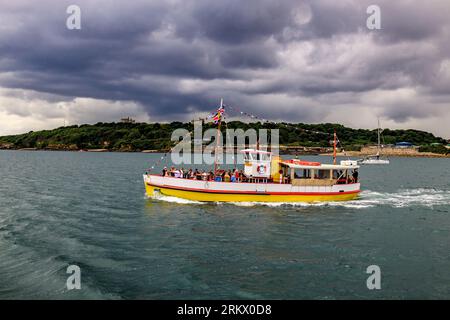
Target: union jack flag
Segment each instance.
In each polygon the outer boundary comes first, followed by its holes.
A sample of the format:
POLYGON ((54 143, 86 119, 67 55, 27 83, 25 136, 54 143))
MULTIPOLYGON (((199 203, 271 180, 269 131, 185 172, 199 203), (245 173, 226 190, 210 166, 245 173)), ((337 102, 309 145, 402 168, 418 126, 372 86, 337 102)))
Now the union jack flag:
POLYGON ((225 111, 223 106, 221 106, 217 111, 213 118, 214 124, 218 124, 221 120, 223 116, 223 114, 225 111))

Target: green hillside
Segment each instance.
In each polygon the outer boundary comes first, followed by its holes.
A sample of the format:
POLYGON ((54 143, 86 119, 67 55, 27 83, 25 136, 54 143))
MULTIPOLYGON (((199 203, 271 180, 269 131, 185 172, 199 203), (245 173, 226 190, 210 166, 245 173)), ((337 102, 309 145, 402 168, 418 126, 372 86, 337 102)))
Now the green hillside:
MULTIPOLYGON (((166 150, 170 148, 172 144, 170 138, 173 130, 181 127, 192 131, 193 123, 171 122, 173 123, 98 123, 94 125, 86 125, 62 127, 52 130, 47 130, 9 136, 0 137, 0 146, 13 149, 28 148, 55 150, 102 149, 117 151, 166 150)), ((257 130, 261 128, 280 130, 280 145, 293 145, 325 147, 329 146, 335 129, 342 144, 347 150, 356 149, 362 145, 375 144, 377 140, 377 130, 354 129, 335 124, 291 124, 259 123, 246 123, 235 121, 222 126, 223 131, 227 128, 238 128, 246 130, 252 128, 257 130), (328 134, 315 133, 311 131, 324 132, 328 134)), ((407 141, 420 146, 428 146, 432 144, 446 144, 445 140, 430 133, 416 130, 396 130, 384 129, 383 134, 383 144, 395 144, 396 142, 407 141)), ((211 123, 204 126, 204 130, 215 126, 211 123)))

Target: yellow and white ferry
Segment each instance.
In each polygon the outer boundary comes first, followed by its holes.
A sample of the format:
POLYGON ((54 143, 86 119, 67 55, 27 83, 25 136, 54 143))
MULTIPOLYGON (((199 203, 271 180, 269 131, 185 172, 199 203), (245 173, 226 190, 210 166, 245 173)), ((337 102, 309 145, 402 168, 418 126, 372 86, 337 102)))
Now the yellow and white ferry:
MULTIPOLYGON (((225 179, 223 170, 217 170, 217 157, 214 163, 214 171, 195 175, 175 175, 171 176, 166 170, 162 175, 144 174, 144 180, 146 192, 149 197, 170 196, 196 201, 209 202, 314 202, 351 200, 357 198, 360 191, 360 186, 357 169, 359 168, 357 161, 345 160, 336 165, 336 154, 337 136, 334 132, 334 147, 333 164, 324 164, 317 162, 294 160, 285 160, 271 152, 259 150, 258 143, 256 149, 243 149, 244 170, 239 171, 235 168, 233 179, 225 179)), ((224 112, 223 100, 221 100, 219 109, 214 113, 213 120, 218 125, 216 142, 219 142, 220 128, 224 112)), ((216 156, 218 144, 216 144, 216 156)), ((251 118, 258 118, 252 115, 251 118)))
POLYGON ((294 160, 283 160, 280 156, 275 156, 270 152, 253 149, 241 150, 244 154, 244 169, 239 177, 233 182, 216 181, 215 177, 204 174, 191 179, 149 174, 144 175, 146 192, 149 197, 155 197, 159 195, 176 197, 195 201, 210 202, 314 202, 351 200, 357 198, 360 191, 360 185, 356 172, 359 167, 356 161, 346 160, 342 161, 338 164, 324 164, 317 162, 294 160))

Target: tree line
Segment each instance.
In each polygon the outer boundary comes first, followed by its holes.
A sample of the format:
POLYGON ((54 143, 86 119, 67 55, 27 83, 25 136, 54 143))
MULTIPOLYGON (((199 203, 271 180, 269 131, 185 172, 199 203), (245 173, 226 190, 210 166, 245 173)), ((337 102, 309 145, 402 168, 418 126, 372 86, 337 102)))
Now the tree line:
MULTIPOLYGON (((169 150, 175 144, 171 140, 171 134, 175 129, 182 128, 193 131, 193 123, 172 122, 170 123, 99 123, 92 125, 78 125, 62 127, 51 130, 33 131, 23 134, 0 137, 0 145, 15 149, 22 148, 29 148, 59 150, 104 149, 115 151, 169 150)), ((338 124, 326 123, 322 124, 286 123, 269 123, 232 121, 221 125, 224 134, 226 129, 274 129, 279 129, 279 141, 280 145, 315 147, 329 147, 335 129, 342 146, 349 150, 355 150, 363 146, 377 143, 377 130, 355 129, 338 124)), ((447 144, 446 140, 427 132, 412 129, 404 130, 395 130, 385 129, 382 133, 382 144, 393 144, 403 141, 407 141, 419 146, 428 146, 434 144, 447 144)), ((216 128, 213 123, 205 123, 203 129, 216 128)))

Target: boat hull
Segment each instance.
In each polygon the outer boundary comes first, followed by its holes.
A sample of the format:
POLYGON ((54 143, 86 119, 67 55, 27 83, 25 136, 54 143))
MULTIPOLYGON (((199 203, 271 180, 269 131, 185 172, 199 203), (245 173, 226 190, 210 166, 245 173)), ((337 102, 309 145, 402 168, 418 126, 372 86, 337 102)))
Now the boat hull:
POLYGON ((270 184, 263 185, 259 184, 216 182, 212 182, 208 183, 204 182, 173 178, 165 178, 159 177, 155 178, 144 176, 145 187, 147 196, 156 198, 160 195, 180 198, 194 201, 209 202, 317 202, 323 202, 346 201, 357 199, 360 191, 359 183, 350 185, 340 185, 326 188, 314 187, 309 187, 297 188, 290 185, 270 184), (206 184, 207 187, 198 188, 199 184, 206 184))
POLYGON ((359 163, 366 165, 383 165, 390 164, 390 161, 388 160, 378 159, 380 160, 372 159, 366 159, 368 160, 363 160, 359 163))

